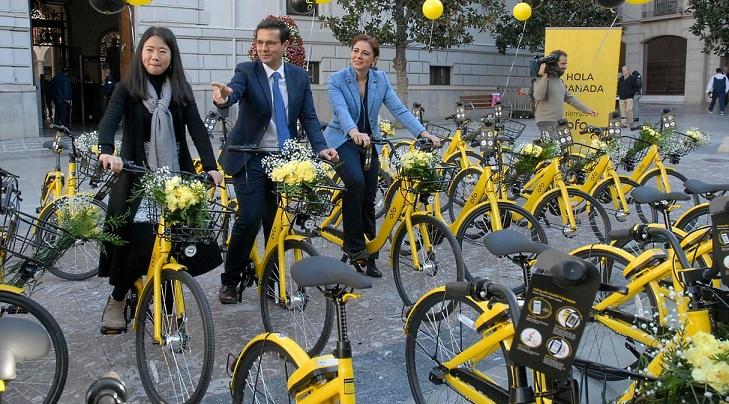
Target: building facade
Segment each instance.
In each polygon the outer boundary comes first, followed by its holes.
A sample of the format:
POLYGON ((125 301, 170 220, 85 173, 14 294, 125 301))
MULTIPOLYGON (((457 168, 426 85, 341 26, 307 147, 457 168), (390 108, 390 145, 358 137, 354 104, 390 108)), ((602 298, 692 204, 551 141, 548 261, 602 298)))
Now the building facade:
MULTIPOLYGON (((289 15, 295 20, 300 30, 308 56, 310 73, 317 111, 321 120, 327 122, 331 116, 326 87, 328 76, 349 65, 349 49, 335 40, 330 31, 310 14, 335 15, 343 13, 334 2, 316 6, 313 0, 155 0, 150 5, 111 15, 100 14, 92 9, 86 0, 7 0, 0 4, 0 110, 4 114, 0 126, 0 140, 38 135, 49 122, 43 119, 39 79, 41 72, 53 76, 65 65, 71 65, 74 85, 73 120, 75 128, 92 128, 102 114, 103 102, 94 86, 101 83, 104 68, 109 68, 119 76, 129 59, 133 45, 125 37, 126 30, 137 39, 148 26, 161 25, 172 29, 179 41, 184 65, 202 113, 212 108, 210 81, 230 81, 236 64, 247 60, 255 25, 267 15, 289 15)), ((525 87, 528 83, 528 55, 522 51, 511 69, 516 54, 498 55, 489 34, 477 34, 474 44, 446 51, 429 51, 422 45, 408 48, 409 103, 418 102, 424 106, 426 118, 437 120, 451 114, 460 95, 490 93, 505 85, 510 72, 509 87, 525 87)), ((390 80, 395 86, 394 48, 383 46, 378 68, 389 73, 390 80)))

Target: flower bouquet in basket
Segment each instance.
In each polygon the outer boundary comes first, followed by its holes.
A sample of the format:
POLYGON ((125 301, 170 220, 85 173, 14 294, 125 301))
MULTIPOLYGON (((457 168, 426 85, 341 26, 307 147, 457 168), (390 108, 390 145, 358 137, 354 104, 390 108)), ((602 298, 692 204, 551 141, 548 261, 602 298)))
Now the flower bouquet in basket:
POLYGON ((150 222, 159 223, 160 217, 164 219, 166 226, 172 226, 199 229, 207 229, 209 222, 209 202, 207 196, 207 186, 200 180, 194 177, 184 178, 178 174, 171 173, 168 168, 164 167, 146 173, 141 180, 141 195, 143 199, 139 209, 148 208, 150 222))
POLYGON ((378 116, 378 121, 379 127, 381 134, 384 138, 390 137, 394 137, 395 133, 395 128, 392 122, 388 120, 384 119, 380 116, 378 116))
POLYGON ((691 128, 684 133, 674 132, 674 135, 671 140, 662 145, 661 151, 665 156, 669 156, 672 163, 677 164, 681 158, 697 148, 708 144, 710 140, 710 135, 695 128, 691 128))
POLYGON ((680 333, 665 343, 666 348, 662 348, 663 360, 661 364, 662 372, 655 380, 641 383, 637 388, 634 403, 665 403, 669 402, 683 403, 729 403, 729 340, 722 340, 704 332, 700 332, 690 338, 680 333))
POLYGON ((276 184, 276 191, 289 203, 285 208, 297 213, 306 213, 316 215, 326 214, 329 206, 329 192, 319 192, 318 187, 326 181, 325 163, 317 160, 312 150, 304 143, 300 143, 293 140, 286 140, 280 154, 267 156, 262 159, 262 164, 267 174, 276 184))
POLYGON ((405 178, 416 191, 424 193, 435 192, 443 190, 444 174, 442 169, 437 168, 443 165, 440 157, 436 154, 415 149, 407 152, 396 162, 400 177, 405 178))
POLYGON ((669 129, 662 131, 656 128, 650 123, 644 123, 640 128, 638 140, 633 143, 622 158, 621 161, 633 164, 637 162, 641 155, 644 155, 644 151, 652 145, 656 145, 660 148, 662 148, 669 143, 671 138, 675 130, 669 129))
POLYGON ((540 164, 559 155, 561 150, 558 144, 550 138, 542 138, 539 143, 541 144, 528 143, 519 145, 514 151, 512 155, 512 160, 509 169, 507 173, 507 177, 515 181, 528 179, 534 173, 540 164))
MULTIPOLYGON (((78 151, 85 154, 90 153, 94 155, 100 154, 100 149, 98 143, 98 134, 97 130, 92 132, 84 132, 82 133, 74 139, 74 142, 78 151)), ((114 145, 114 155, 119 157, 121 148, 121 140, 115 140, 114 145)))

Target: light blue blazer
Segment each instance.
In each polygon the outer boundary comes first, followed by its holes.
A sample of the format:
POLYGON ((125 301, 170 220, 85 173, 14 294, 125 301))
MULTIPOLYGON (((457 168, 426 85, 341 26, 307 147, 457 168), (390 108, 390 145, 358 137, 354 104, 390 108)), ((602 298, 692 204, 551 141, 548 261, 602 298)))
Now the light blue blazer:
MULTIPOLYGON (((328 81, 328 90, 334 117, 324 131, 325 140, 330 148, 338 148, 349 139, 347 135, 352 128, 356 128, 361 109, 361 104, 355 70, 351 67, 348 67, 331 75, 328 81)), ((373 133, 371 134, 373 139, 380 140, 381 136, 378 123, 378 117, 380 109, 383 103, 396 119, 415 136, 425 130, 424 126, 418 121, 408 108, 404 106, 393 90, 385 72, 370 69, 368 85, 368 116, 373 133)))

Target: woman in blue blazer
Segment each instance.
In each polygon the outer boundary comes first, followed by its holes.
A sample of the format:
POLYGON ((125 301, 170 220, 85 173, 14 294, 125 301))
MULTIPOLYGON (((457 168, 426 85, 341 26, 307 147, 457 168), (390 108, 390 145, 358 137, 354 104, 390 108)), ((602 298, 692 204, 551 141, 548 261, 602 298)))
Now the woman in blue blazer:
POLYGON ((337 72, 330 76, 328 83, 328 89, 333 112, 332 120, 324 131, 324 136, 329 147, 336 149, 342 163, 337 170, 347 189, 343 197, 343 208, 344 252, 352 262, 367 266, 367 275, 378 278, 382 276, 375 264, 376 255, 369 255, 365 247, 365 235, 371 239, 376 235, 374 202, 376 197, 379 161, 377 152, 373 151, 369 170, 364 170, 366 149, 369 145, 370 139, 381 140, 378 122, 379 110, 383 104, 414 136, 428 136, 439 146, 439 139, 429 134, 422 125, 402 103, 393 90, 385 73, 374 69, 379 57, 379 42, 369 35, 359 34, 351 40, 351 66, 337 72))

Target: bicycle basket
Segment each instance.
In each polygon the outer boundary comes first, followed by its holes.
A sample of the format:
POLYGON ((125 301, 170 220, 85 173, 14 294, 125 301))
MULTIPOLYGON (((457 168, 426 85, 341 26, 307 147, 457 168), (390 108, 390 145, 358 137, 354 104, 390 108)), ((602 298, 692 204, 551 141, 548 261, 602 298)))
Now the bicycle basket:
POLYGON ((492 171, 492 181, 500 187, 519 189, 528 181, 537 169, 540 163, 539 159, 526 156, 518 152, 503 150, 501 153, 501 158, 500 163, 497 168, 492 171))
POLYGON ((0 168, 0 215, 4 214, 4 208, 13 208, 18 209, 20 205, 20 198, 19 177, 0 168))
POLYGON ((39 269, 45 269, 53 265, 65 251, 75 243, 74 237, 60 227, 50 222, 41 220, 14 208, 6 208, 2 217, 2 228, 0 228, 0 250, 2 250, 2 264, 6 279, 0 279, 0 283, 6 283, 17 286, 21 286, 33 278, 34 273, 39 269))
POLYGON ((526 127, 526 125, 520 122, 514 120, 506 119, 501 121, 500 125, 501 129, 500 136, 508 138, 507 142, 513 142, 520 137, 526 127))
POLYGON ((450 137, 452 132, 451 129, 428 122, 425 126, 426 130, 432 135, 436 136, 441 139, 446 139, 450 137))
POLYGON ((687 155, 692 151, 696 149, 699 145, 697 140, 681 132, 676 131, 671 134, 670 140, 662 143, 659 147, 663 161, 667 160, 674 164, 678 164, 681 158, 687 155))
POLYGON ((461 139, 465 142, 474 142, 477 138, 480 133, 481 123, 477 122, 469 121, 463 125, 461 139))
POLYGON ((91 152, 81 152, 77 162, 77 172, 78 182, 81 183, 87 181, 89 185, 95 188, 103 185, 110 181, 114 174, 111 170, 106 170, 102 167, 96 154, 91 152))
POLYGON ((277 183, 276 192, 279 196, 278 201, 280 208, 289 213, 296 215, 301 215, 321 217, 325 217, 330 214, 334 206, 332 195, 336 190, 344 190, 344 187, 332 184, 320 184, 312 189, 308 188, 298 187, 294 191, 289 187, 284 187, 277 183))
POLYGON ((632 171, 637 163, 641 161, 645 156, 652 143, 640 139, 632 136, 623 136, 620 138, 626 152, 621 158, 618 165, 624 167, 626 171, 632 171))
POLYGON ((215 202, 209 202, 208 206, 204 208, 205 219, 203 223, 194 225, 183 223, 171 223, 166 219, 170 217, 170 212, 165 208, 151 200, 145 199, 140 206, 140 209, 146 209, 148 219, 153 225, 153 229, 154 233, 173 243, 186 243, 209 242, 217 239, 223 227, 225 217, 235 213, 232 209, 215 202), (163 218, 165 223, 161 234, 158 232, 163 218))
POLYGON ((560 160, 560 165, 561 171, 565 179, 569 183, 574 183, 583 184, 586 178, 586 174, 592 171, 595 167, 599 160, 599 157, 607 153, 602 150, 578 143, 574 143, 567 148, 565 153, 560 160))
POLYGON ((440 164, 431 168, 422 168, 415 172, 398 167, 398 176, 404 180, 400 182, 401 190, 414 194, 426 194, 440 192, 446 192, 449 188, 453 178, 460 168, 457 164, 440 164))

